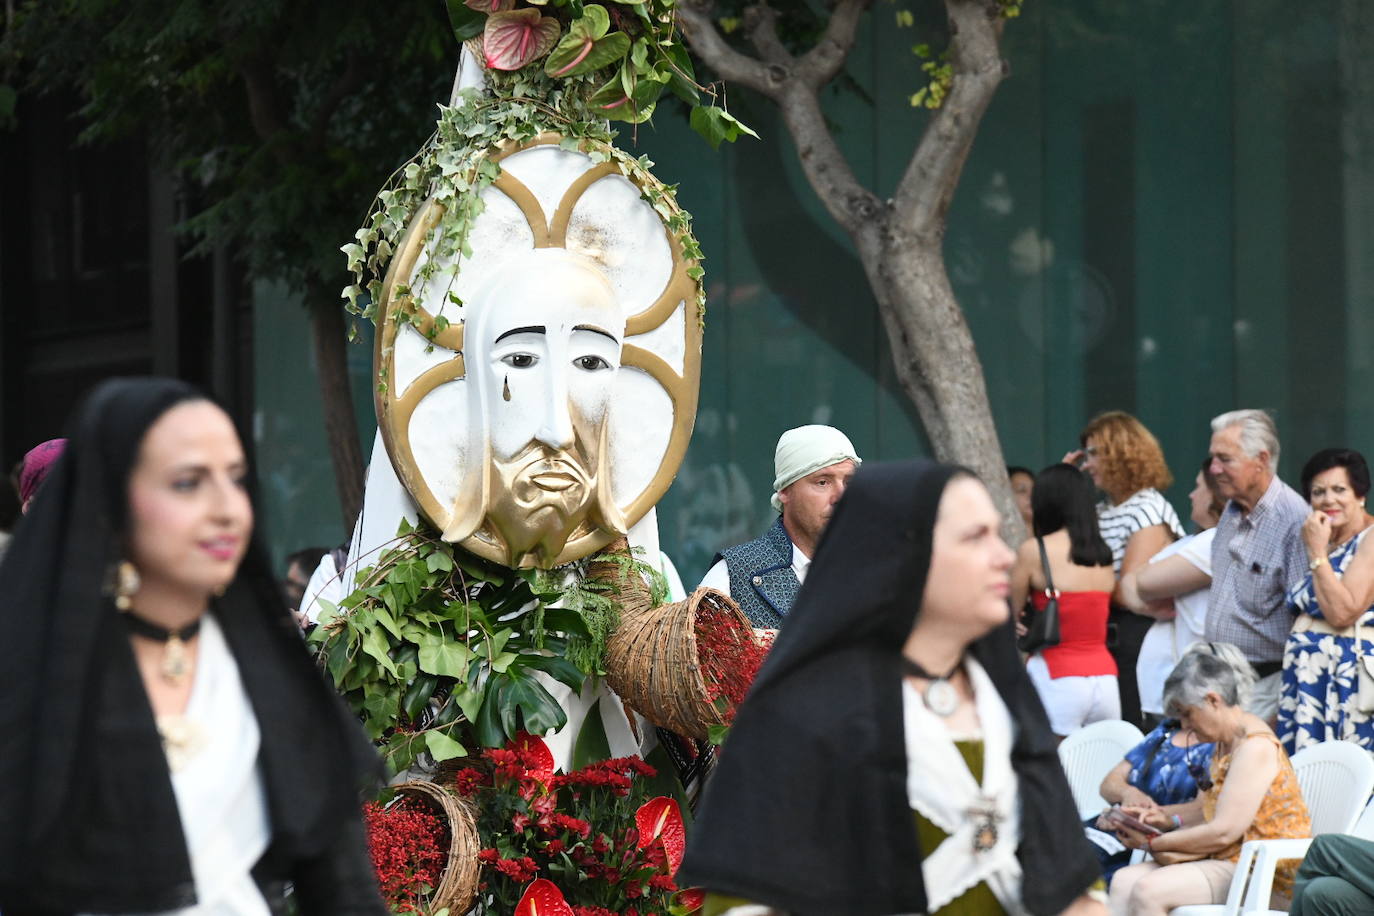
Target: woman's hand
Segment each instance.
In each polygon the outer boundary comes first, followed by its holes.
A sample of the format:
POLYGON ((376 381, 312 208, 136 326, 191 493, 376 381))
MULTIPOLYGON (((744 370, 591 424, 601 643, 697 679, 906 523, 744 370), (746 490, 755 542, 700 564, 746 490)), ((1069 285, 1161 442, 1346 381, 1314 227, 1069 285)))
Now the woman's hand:
POLYGON ((1331 520, 1325 513, 1318 511, 1313 511, 1304 522, 1301 531, 1303 540, 1310 560, 1314 560, 1327 554, 1331 537, 1331 520))
POLYGON ((1124 810, 1128 808, 1132 810, 1149 810, 1158 808, 1157 803, 1148 795, 1134 786, 1128 785, 1122 790, 1120 804, 1124 810))
POLYGON ((1164 812, 1157 804, 1150 800, 1149 804, 1140 806, 1123 804, 1122 811, 1163 832, 1174 827, 1172 817, 1164 812))
POLYGON ((1083 461, 1086 457, 1086 453, 1084 449, 1076 449, 1066 453, 1061 460, 1064 463, 1081 469, 1083 461))

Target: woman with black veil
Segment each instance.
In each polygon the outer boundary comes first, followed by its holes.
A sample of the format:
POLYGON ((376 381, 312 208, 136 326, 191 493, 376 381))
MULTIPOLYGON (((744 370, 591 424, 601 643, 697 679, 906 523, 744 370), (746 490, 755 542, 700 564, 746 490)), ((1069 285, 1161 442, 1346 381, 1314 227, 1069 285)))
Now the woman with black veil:
POLYGON ((707 914, 729 912, 864 916, 893 914, 1106 913, 1097 895, 1089 893, 1100 877, 1057 757, 1055 739, 1015 647, 1007 596, 1013 554, 999 537, 999 516, 983 484, 965 470, 923 462, 868 466, 859 470, 823 535, 806 584, 736 719, 702 803, 678 882, 708 889, 707 914))
POLYGON ((253 533, 243 446, 227 414, 190 386, 167 379, 122 379, 104 383, 89 396, 72 420, 67 448, 24 518, 0 569, 0 724, 7 744, 0 756, 0 908, 6 916, 136 913, 236 915, 286 913, 283 890, 290 881, 301 914, 385 914, 368 858, 359 809, 360 791, 379 774, 372 749, 313 667, 253 533))

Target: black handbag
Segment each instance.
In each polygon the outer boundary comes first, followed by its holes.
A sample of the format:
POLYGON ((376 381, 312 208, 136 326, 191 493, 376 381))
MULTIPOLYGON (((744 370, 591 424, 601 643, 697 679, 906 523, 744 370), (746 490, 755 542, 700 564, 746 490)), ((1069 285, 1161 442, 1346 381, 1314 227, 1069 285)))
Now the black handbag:
POLYGON ((1021 651, 1030 654, 1047 647, 1057 646, 1060 642, 1059 591, 1054 587, 1045 545, 1042 537, 1036 537, 1046 582, 1045 592, 1047 603, 1044 611, 1035 611, 1028 601, 1027 610, 1030 614, 1030 621, 1025 635, 1019 638, 1018 645, 1021 651))

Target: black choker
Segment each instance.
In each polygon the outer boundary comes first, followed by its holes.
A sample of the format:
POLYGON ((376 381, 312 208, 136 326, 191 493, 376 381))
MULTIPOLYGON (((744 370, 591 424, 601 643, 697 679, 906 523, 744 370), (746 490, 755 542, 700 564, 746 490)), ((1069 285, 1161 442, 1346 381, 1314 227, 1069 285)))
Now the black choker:
POLYGON ((952 715, 958 708, 960 701, 959 694, 949 680, 960 668, 963 663, 962 657, 948 672, 942 675, 932 674, 916 662, 903 654, 901 658, 903 670, 907 676, 913 676, 930 681, 922 693, 922 698, 929 709, 943 718, 952 715))
POLYGON ((158 642, 164 643, 166 647, 160 667, 160 674, 165 680, 178 685, 190 671, 191 665, 185 646, 185 642, 196 636, 200 629, 203 618, 198 618, 189 624, 179 629, 168 629, 152 623, 125 610, 121 615, 131 632, 136 635, 158 642))

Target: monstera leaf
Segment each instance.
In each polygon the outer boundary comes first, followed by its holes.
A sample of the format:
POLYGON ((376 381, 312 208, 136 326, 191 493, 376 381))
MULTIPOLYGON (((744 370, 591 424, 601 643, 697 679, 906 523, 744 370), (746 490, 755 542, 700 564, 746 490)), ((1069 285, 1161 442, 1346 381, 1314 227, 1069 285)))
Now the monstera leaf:
POLYGON ((552 77, 565 77, 598 70, 623 59, 631 44, 629 36, 619 31, 607 34, 611 23, 606 8, 593 4, 585 7, 582 15, 570 25, 568 34, 559 41, 545 64, 545 73, 552 77))
POLYGON ((483 35, 483 55, 487 66, 494 70, 514 71, 545 55, 557 42, 561 28, 556 18, 543 16, 537 9, 520 9, 493 13, 488 16, 483 35))

